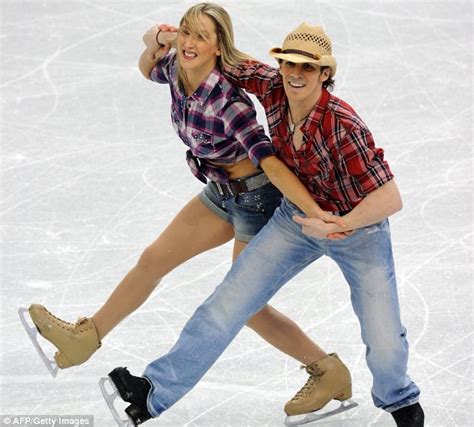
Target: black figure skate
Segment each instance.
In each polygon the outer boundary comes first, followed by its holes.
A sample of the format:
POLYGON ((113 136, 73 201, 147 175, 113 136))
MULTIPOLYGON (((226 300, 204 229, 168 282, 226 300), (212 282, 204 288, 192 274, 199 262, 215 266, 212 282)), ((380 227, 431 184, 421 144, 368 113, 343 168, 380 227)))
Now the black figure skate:
POLYGON ((403 407, 391 413, 396 423, 397 427, 424 427, 424 413, 422 407, 418 402, 414 404, 409 406, 403 407))
POLYGON ((148 380, 142 377, 137 377, 130 374, 127 368, 119 367, 110 372, 108 376, 100 379, 99 385, 104 398, 115 420, 120 427, 130 427, 139 425, 152 418, 147 408, 147 398, 151 385, 148 380), (131 403, 125 410, 128 418, 124 419, 120 416, 117 409, 114 404, 115 400, 120 396, 123 401, 131 403))

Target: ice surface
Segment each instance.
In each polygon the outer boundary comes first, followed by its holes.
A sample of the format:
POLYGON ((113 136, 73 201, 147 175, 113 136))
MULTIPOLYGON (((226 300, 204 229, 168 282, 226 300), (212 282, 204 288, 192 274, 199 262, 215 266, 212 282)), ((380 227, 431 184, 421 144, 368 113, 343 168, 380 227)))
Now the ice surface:
MULTIPOLYGON (((1 414, 94 414, 96 426, 114 426, 114 422, 99 392, 98 379, 117 366, 128 366, 132 372, 141 372, 147 363, 171 347, 186 320, 230 268, 230 244, 198 257, 169 275, 144 306, 107 337, 102 348, 87 365, 59 373, 56 379, 51 378, 36 355, 17 317, 17 307, 39 302, 67 320, 93 314, 140 255, 142 249, 155 238, 185 202, 199 192, 202 185, 191 176, 184 159, 185 148, 173 133, 169 118, 169 90, 144 79, 137 69, 142 34, 156 22, 176 23, 191 1, 31 1, 2 0, 1 50, 2 160, 1 205, 2 241, 1 414)), ((421 388, 428 426, 469 426, 473 420, 472 333, 472 194, 473 182, 472 133, 472 2, 396 1, 221 1, 233 18, 238 45, 257 58, 272 62, 266 52, 302 21, 322 24, 332 38, 339 65, 335 93, 353 105, 370 127, 395 172, 405 206, 391 221, 403 318, 411 345, 409 373, 421 388)), ((296 362, 273 349, 248 330, 244 329, 199 385, 151 426, 278 426, 284 423, 283 405, 307 379, 296 362)), ((294 319, 328 351, 337 351, 351 369, 358 408, 317 425, 336 426, 393 426, 392 417, 374 407, 370 396, 371 378, 364 359, 364 350, 344 279, 333 263, 323 259, 298 276, 271 301, 275 306, 294 319)))

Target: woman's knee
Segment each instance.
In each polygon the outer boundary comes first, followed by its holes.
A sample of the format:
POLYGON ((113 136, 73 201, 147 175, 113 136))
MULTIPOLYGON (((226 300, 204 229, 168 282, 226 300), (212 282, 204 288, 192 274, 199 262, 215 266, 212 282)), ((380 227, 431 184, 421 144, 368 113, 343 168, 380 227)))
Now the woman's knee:
POLYGON ((154 245, 150 245, 143 251, 140 257, 137 262, 136 268, 137 268, 146 274, 152 275, 155 280, 161 279, 163 275, 162 268, 162 262, 160 252, 158 248, 154 245))
POLYGON ((245 325, 255 331, 259 331, 270 328, 272 319, 271 311, 267 305, 251 317, 245 325))

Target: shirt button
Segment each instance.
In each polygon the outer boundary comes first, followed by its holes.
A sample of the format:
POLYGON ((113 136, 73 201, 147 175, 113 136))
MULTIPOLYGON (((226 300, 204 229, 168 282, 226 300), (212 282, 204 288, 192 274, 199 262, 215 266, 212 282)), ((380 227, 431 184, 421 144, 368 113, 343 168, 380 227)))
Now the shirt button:
POLYGON ((188 108, 191 108, 192 105, 191 102, 188 102, 187 105, 188 108))

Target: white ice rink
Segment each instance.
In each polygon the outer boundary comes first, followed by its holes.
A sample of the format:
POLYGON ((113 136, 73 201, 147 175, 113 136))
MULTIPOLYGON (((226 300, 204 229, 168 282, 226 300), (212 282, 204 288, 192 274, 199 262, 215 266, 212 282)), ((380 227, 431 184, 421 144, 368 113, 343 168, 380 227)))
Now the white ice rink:
MULTIPOLYGON (((1 414, 93 414, 96 427, 115 426, 96 383, 115 366, 128 366, 133 373, 141 373, 148 362, 169 350, 187 319, 230 269, 230 244, 196 258, 167 276, 144 306, 106 337, 102 348, 86 365, 60 372, 56 379, 51 378, 35 353, 17 317, 17 307, 39 302, 71 322, 81 315, 92 315, 143 251, 188 200, 200 191, 201 185, 190 173, 184 158, 185 148, 175 135, 169 119, 169 88, 144 80, 136 65, 142 49, 141 35, 156 22, 176 23, 192 1, 54 0, 1 0, 1 140, 2 307, 1 316, 1 414)), ((332 39, 339 65, 334 93, 353 105, 372 130, 394 172, 404 200, 404 209, 391 220, 402 313, 411 346, 409 373, 421 388, 427 426, 473 426, 473 321, 472 301, 473 229, 472 84, 473 18, 471 1, 242 1, 220 0, 233 17, 238 46, 259 59, 272 62, 266 51, 281 43, 286 33, 303 21, 322 24, 332 39)), ((162 416, 146 425, 205 427, 282 426, 283 405, 307 380, 298 363, 273 349, 250 331, 244 329, 195 389, 162 416)), ((391 416, 375 408, 370 397, 371 377, 366 366, 358 323, 351 309, 348 288, 336 265, 326 259, 309 267, 275 296, 271 303, 298 322, 326 351, 337 351, 352 371, 356 409, 316 425, 325 426, 393 426, 391 416)))

